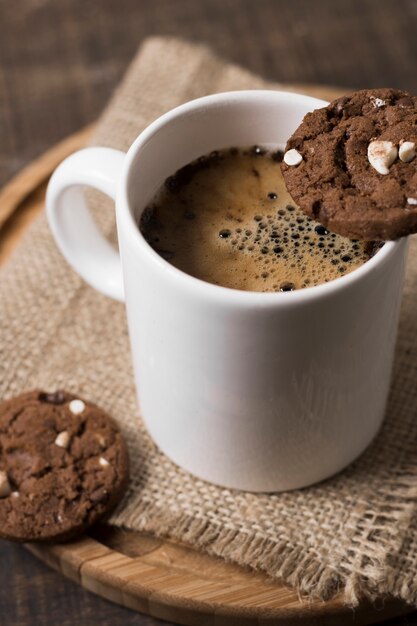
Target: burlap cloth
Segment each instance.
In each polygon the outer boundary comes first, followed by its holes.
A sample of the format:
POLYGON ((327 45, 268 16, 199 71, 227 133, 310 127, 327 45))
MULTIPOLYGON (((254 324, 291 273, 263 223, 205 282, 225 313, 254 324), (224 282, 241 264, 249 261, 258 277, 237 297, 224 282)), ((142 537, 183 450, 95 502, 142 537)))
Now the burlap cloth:
MULTIPOLYGON (((417 606, 417 520, 414 515, 417 490, 417 249, 412 245, 403 302, 392 389, 384 425, 375 442, 357 462, 338 476, 308 489, 274 495, 256 495, 219 488, 192 477, 161 454, 149 438, 137 412, 123 305, 96 293, 72 271, 57 250, 43 216, 32 227, 0 275, 0 383, 3 398, 37 386, 52 390, 63 386, 97 402, 118 419, 130 447, 132 478, 126 498, 111 519, 111 524, 170 537, 242 565, 261 570, 294 586, 300 593, 324 599, 343 589, 346 602, 354 605, 361 596, 376 597, 388 592, 417 606)), ((93 143, 127 149, 136 134, 155 118, 178 103, 212 92, 244 88, 275 87, 244 71, 215 58, 207 49, 174 40, 156 38, 146 41, 100 121, 93 143)), ((114 236, 113 206, 99 201, 98 219, 105 232, 114 236)))

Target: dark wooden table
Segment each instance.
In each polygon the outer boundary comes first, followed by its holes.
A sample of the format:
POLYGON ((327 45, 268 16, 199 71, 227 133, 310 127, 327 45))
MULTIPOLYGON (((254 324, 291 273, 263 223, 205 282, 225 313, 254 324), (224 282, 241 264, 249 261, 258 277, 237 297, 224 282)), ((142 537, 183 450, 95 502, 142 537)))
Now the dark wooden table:
MULTIPOLYGON (((392 86, 417 92, 417 0, 5 0, 0 0, 0 185, 5 182, 28 162, 60 139, 96 119, 143 38, 151 34, 168 34, 210 44, 220 54, 274 80, 297 83, 319 83, 350 88, 392 86)), ((92 595, 41 564, 23 548, 0 541, 0 626, 78 626, 156 625, 162 622, 128 611, 92 595)), ((416 613, 387 623, 393 625, 417 625, 416 613)))

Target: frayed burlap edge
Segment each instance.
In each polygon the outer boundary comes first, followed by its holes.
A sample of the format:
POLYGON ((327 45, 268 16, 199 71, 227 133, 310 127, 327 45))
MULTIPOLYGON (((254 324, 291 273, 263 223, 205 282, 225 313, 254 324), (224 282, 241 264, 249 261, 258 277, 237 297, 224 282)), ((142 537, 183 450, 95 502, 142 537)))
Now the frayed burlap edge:
POLYGON ((346 606, 355 608, 364 600, 374 602, 385 597, 395 597, 415 606, 417 605, 417 592, 405 583, 398 584, 398 574, 393 567, 411 521, 415 515, 415 502, 417 495, 417 470, 412 471, 409 485, 390 485, 385 494, 391 505, 391 516, 401 518, 401 527, 396 535, 386 537, 391 543, 391 550, 382 552, 379 559, 373 559, 372 564, 364 560, 363 567, 359 562, 357 571, 346 572, 343 567, 334 568, 322 562, 313 549, 309 550, 304 546, 294 546, 285 541, 277 542, 255 533, 243 534, 240 530, 228 529, 209 521, 184 514, 173 515, 168 521, 161 513, 161 508, 149 502, 142 502, 139 509, 135 503, 124 500, 109 522, 113 525, 140 532, 145 532, 172 540, 256 572, 261 572, 294 588, 301 601, 328 601, 340 596, 346 606))

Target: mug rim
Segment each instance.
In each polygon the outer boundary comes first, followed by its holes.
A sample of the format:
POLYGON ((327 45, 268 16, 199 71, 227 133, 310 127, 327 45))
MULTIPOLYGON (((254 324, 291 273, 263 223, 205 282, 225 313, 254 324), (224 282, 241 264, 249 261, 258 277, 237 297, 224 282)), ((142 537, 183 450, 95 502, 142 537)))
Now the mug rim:
POLYGON ((255 105, 260 97, 273 99, 288 105, 292 102, 311 104, 311 110, 327 106, 328 102, 315 97, 288 91, 254 89, 222 92, 197 98, 181 104, 158 117, 141 132, 132 143, 126 155, 119 182, 116 200, 117 221, 124 226, 125 236, 130 238, 133 244, 147 256, 157 270, 167 273, 183 287, 210 299, 228 300, 237 303, 264 306, 289 305, 330 296, 359 282, 373 272, 381 263, 385 264, 394 254, 399 247, 406 245, 408 238, 404 237, 394 241, 385 241, 382 247, 367 261, 359 267, 344 275, 321 284, 286 292, 268 292, 246 291, 214 284, 193 276, 174 266, 158 254, 148 243, 140 231, 135 221, 128 197, 128 191, 132 165, 140 149, 162 127, 170 123, 177 118, 197 110, 217 104, 235 103, 253 101, 255 105))

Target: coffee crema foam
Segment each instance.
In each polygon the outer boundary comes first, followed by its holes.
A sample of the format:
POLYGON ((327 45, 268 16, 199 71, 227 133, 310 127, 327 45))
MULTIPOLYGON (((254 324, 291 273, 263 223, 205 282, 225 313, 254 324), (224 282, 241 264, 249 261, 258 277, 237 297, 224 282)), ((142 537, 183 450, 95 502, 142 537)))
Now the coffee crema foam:
POLYGON ((365 263, 382 244, 354 241, 333 233, 305 215, 295 204, 286 189, 279 164, 282 159, 282 151, 269 152, 256 146, 248 149, 231 149, 213 152, 185 166, 169 177, 140 217, 139 226, 144 237, 154 250, 174 266, 190 275, 210 283, 240 290, 265 292, 288 291, 323 284, 348 273, 365 263))

